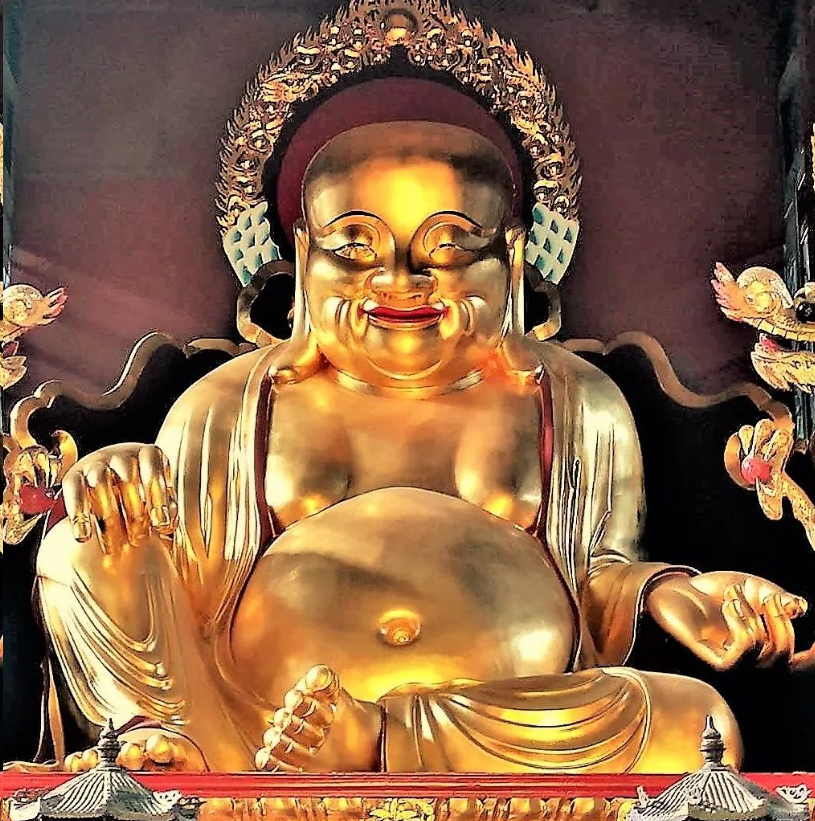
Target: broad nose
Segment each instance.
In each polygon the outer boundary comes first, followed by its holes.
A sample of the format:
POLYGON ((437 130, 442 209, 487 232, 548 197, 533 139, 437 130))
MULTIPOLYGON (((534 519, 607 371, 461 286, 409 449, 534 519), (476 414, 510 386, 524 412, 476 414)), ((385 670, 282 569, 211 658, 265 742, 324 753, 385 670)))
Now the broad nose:
POLYGON ((425 303, 435 287, 435 277, 431 274, 419 271, 412 271, 406 264, 396 264, 391 267, 383 268, 376 272, 369 281, 369 287, 376 300, 384 303, 390 300, 408 304, 425 303))

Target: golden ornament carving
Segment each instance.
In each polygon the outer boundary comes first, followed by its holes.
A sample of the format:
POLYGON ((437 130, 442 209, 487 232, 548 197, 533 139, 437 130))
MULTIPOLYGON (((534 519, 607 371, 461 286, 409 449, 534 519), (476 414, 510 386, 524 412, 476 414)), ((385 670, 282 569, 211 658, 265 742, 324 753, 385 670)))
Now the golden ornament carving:
POLYGON ((798 315, 801 304, 815 302, 815 283, 809 282, 793 296, 780 276, 769 268, 751 266, 735 279, 725 266, 719 263, 715 267, 712 282, 720 309, 728 319, 746 324, 761 332, 760 339, 751 352, 752 365, 763 380, 778 390, 787 391, 797 388, 811 394, 815 388, 815 352, 803 348, 793 349, 783 343, 815 343, 815 323, 802 321, 798 315))
POLYGON ((356 0, 321 22, 315 29, 296 36, 253 77, 227 125, 221 152, 216 204, 222 234, 234 226, 239 216, 262 202, 262 170, 295 106, 367 68, 387 63, 395 47, 402 47, 411 65, 447 73, 467 88, 481 95, 493 111, 504 113, 518 133, 532 163, 535 200, 565 219, 577 219, 580 178, 575 148, 554 87, 526 53, 519 51, 515 43, 447 4, 433 0, 356 0))
POLYGON ((787 473, 786 467, 794 447, 794 433, 788 420, 761 419, 755 426, 743 426, 738 433, 731 435, 726 447, 725 461, 729 475, 739 486, 756 491, 761 510, 772 521, 781 520, 784 511, 783 504, 785 499, 789 501, 793 516, 804 528, 810 544, 815 549, 815 506, 804 491, 787 473))
POLYGON ((50 509, 64 474, 77 460, 77 446, 72 436, 64 431, 58 431, 53 434, 53 443, 50 449, 36 443, 23 447, 10 435, 3 434, 3 447, 4 451, 3 472, 5 480, 2 507, 2 536, 4 544, 18 545, 50 509))
POLYGON ((262 821, 271 817, 283 821, 409 821, 624 821, 635 800, 628 798, 591 798, 577 796, 565 798, 437 798, 429 799, 407 798, 376 799, 362 798, 215 798, 205 801, 200 811, 199 821, 262 821))
POLYGON ((2 298, 3 316, 0 322, 0 346, 2 346, 2 357, 0 361, 0 387, 6 389, 17 383, 25 376, 27 369, 26 357, 18 354, 19 339, 26 333, 37 327, 47 325, 54 321, 62 311, 67 299, 64 288, 59 288, 45 295, 31 285, 23 284, 15 284, 2 288, 2 298))
POLYGON ((436 821, 436 811, 435 802, 431 800, 400 798, 391 798, 383 801, 375 808, 369 811, 367 818, 371 821, 436 821))
MULTIPOLYGON (((815 389, 815 352, 802 346, 815 344, 815 323, 802 319, 802 307, 815 302, 815 283, 808 282, 793 296, 779 274, 765 267, 751 267, 735 278, 723 264, 716 263, 712 283, 718 305, 726 318, 749 325, 760 332, 760 338, 751 352, 751 361, 758 375, 773 388, 783 391, 798 389, 810 395, 815 389)), ((783 517, 783 500, 788 499, 794 517, 804 528, 809 542, 815 549, 815 505, 800 486, 788 474, 786 466, 795 446, 792 418, 789 412, 758 421, 755 427, 746 425, 730 437, 724 454, 729 475, 740 486, 755 490, 761 509, 770 520, 777 521, 783 517)))
POLYGON ((639 348, 649 361, 662 391, 675 402, 687 408, 709 408, 739 397, 746 397, 761 411, 766 413, 781 424, 791 427, 793 422, 789 409, 782 403, 776 400, 761 386, 747 381, 737 383, 719 392, 708 394, 697 393, 683 385, 676 373, 664 348, 656 338, 642 331, 629 331, 618 335, 608 342, 590 338, 578 338, 567 340, 562 344, 569 350, 578 353, 595 353, 607 355, 619 349, 631 346, 639 348))

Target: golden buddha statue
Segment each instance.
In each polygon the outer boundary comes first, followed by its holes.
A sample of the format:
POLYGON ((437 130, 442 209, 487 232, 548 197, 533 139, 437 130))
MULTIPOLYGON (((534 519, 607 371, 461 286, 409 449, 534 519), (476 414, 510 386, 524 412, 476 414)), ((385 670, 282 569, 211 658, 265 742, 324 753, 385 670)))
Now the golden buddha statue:
MULTIPOLYGON (((795 652, 792 620, 805 611, 807 602, 760 578, 736 572, 696 573, 693 569, 641 561, 636 546, 644 512, 642 464, 633 418, 612 380, 560 345, 523 336, 524 231, 513 212, 514 178, 503 153, 483 135, 454 125, 418 121, 366 125, 342 132, 316 151, 302 182, 302 220, 295 226, 296 282, 292 337, 236 358, 199 380, 172 407, 155 444, 123 443, 83 457, 64 477, 66 516, 44 538, 37 561, 38 591, 47 631, 72 696, 86 718, 99 725, 110 716, 130 727, 121 758, 135 768, 151 761, 187 769, 295 771, 676 772, 696 767, 699 729, 710 714, 725 739, 730 763, 739 764, 742 746, 734 717, 716 690, 693 679, 625 667, 643 613, 703 660, 721 670, 742 662, 799 666, 812 661, 812 651, 795 652)), ((76 753, 65 763, 74 770, 93 763, 76 753)))

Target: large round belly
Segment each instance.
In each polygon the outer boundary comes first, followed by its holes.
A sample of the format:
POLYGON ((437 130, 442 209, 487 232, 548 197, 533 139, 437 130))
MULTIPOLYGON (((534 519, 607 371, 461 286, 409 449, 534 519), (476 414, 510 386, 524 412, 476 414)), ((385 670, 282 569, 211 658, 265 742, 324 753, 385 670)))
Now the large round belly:
POLYGON ((526 532, 464 501, 428 491, 393 487, 354 497, 298 522, 278 538, 258 563, 239 606, 231 636, 238 675, 249 688, 275 704, 311 665, 324 662, 335 669, 352 696, 373 701, 396 687, 413 684, 433 685, 461 677, 482 681, 565 671, 570 663, 575 630, 570 600, 540 543, 526 532))

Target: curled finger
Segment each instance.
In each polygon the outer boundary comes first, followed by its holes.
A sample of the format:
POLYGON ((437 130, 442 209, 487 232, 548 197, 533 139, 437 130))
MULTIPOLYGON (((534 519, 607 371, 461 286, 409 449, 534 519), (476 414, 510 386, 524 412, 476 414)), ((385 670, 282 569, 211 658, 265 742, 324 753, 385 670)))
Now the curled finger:
POLYGON ((790 618, 781 604, 780 597, 776 594, 771 594, 763 601, 764 619, 767 631, 767 640, 758 658, 758 665, 762 667, 768 667, 780 662, 789 662, 794 648, 794 633, 790 618))
POLYGON ((150 521, 153 527, 160 533, 164 535, 171 535, 176 528, 178 511, 175 495, 169 482, 169 467, 163 454, 156 446, 147 446, 139 450, 138 461, 140 478, 145 495, 145 500, 150 521))
POLYGON ((115 479, 124 520, 130 542, 134 544, 146 536, 149 530, 149 521, 147 514, 145 501, 140 492, 140 478, 138 460, 134 454, 117 454, 111 458, 109 467, 115 479))
POLYGON ((720 655, 719 669, 728 669, 734 665, 750 652, 755 650, 756 642, 745 621, 739 599, 725 599, 722 608, 722 614, 730 634, 730 641, 726 643, 720 655))
POLYGON ((91 465, 85 472, 85 480, 90 494, 91 510, 96 523, 104 551, 109 554, 122 547, 127 541, 127 535, 111 471, 103 463, 91 465))
POLYGON ((89 492, 82 472, 78 470, 72 470, 66 474, 62 486, 62 493, 67 515, 70 522, 73 535, 78 542, 86 542, 92 537, 94 530, 89 492))
POLYGON ((737 584, 729 587, 725 592, 725 596, 737 602, 737 609, 742 620, 757 646, 761 646, 766 643, 768 636, 765 623, 748 598, 742 585, 737 584))

